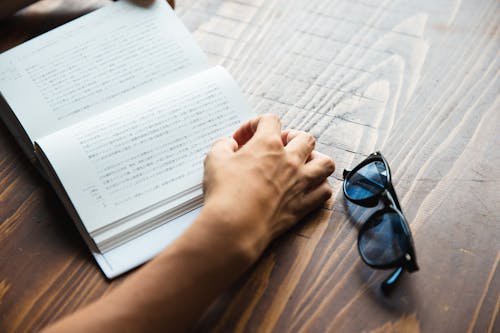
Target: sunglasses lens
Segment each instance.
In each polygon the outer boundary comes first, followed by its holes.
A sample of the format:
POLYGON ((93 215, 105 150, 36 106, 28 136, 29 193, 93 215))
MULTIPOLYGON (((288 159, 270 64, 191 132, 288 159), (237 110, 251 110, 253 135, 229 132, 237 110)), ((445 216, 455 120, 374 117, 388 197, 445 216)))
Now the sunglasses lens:
POLYGON ((374 161, 364 166, 349 176, 349 178, 345 180, 345 189, 348 197, 355 200, 361 200, 369 198, 379 194, 386 188, 388 180, 387 176, 388 172, 383 161, 374 161))
POLYGON ((401 259, 407 253, 408 247, 408 236, 403 226, 404 222, 401 216, 395 212, 386 212, 373 215, 366 223, 361 231, 358 244, 361 255, 364 261, 373 266, 380 266, 388 264, 401 259))

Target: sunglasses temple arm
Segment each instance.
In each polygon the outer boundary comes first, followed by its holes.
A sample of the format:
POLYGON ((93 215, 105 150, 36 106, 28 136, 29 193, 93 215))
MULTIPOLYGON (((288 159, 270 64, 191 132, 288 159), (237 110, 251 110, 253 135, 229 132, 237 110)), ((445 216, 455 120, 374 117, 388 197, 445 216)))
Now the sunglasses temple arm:
POLYGON ((403 267, 399 267, 385 280, 383 282, 381 286, 383 292, 385 293, 389 293, 394 287, 397 281, 398 281, 404 270, 403 267))

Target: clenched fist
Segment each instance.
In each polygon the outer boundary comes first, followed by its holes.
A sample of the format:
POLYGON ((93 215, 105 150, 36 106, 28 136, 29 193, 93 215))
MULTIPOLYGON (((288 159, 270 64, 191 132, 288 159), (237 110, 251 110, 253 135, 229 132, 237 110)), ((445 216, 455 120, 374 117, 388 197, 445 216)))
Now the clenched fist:
POLYGON ((296 223, 307 214, 324 203, 331 195, 331 189, 326 179, 333 173, 335 166, 332 159, 314 150, 315 140, 313 136, 304 132, 290 130, 282 132, 280 120, 274 115, 263 115, 246 123, 234 133, 233 138, 221 139, 214 144, 205 161, 204 187, 205 197, 205 210, 209 210, 214 218, 214 233, 220 227, 229 234, 234 233, 235 238, 244 242, 244 246, 251 256, 258 256, 273 239, 296 223))

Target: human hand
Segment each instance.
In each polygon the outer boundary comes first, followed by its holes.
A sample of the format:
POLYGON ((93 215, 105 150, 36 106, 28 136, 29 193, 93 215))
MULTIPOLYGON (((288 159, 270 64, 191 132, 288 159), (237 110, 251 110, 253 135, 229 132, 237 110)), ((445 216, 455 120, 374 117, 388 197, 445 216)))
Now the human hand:
POLYGON ((311 135, 297 131, 281 131, 279 118, 271 115, 264 115, 249 121, 236 131, 232 139, 222 139, 214 144, 205 161, 204 189, 205 193, 205 206, 190 228, 163 252, 110 293, 97 302, 48 328, 46 332, 89 331, 162 331, 166 326, 171 331, 188 331, 217 295, 228 288, 258 257, 271 240, 286 230, 313 209, 323 204, 332 194, 326 179, 334 170, 334 163, 330 158, 314 151, 315 140, 311 135))
POLYGON ((210 211, 216 222, 213 228, 228 228, 234 237, 239 240, 255 259, 263 251, 270 241, 289 228, 314 209, 322 205, 331 195, 331 189, 326 179, 336 169, 333 160, 314 150, 316 140, 308 133, 293 130, 281 132, 281 124, 279 119, 272 115, 263 115, 247 122, 235 132, 232 139, 221 139, 214 144, 205 161, 205 171, 203 184, 205 196, 205 210, 210 211))
MULTIPOLYGON (((147 6, 151 4, 152 4, 153 0, 132 0, 135 4, 143 6, 147 6)), ((175 7, 175 0, 166 0, 172 8, 173 10, 175 7)), ((118 0, 114 0, 112 1, 116 1, 118 0)))

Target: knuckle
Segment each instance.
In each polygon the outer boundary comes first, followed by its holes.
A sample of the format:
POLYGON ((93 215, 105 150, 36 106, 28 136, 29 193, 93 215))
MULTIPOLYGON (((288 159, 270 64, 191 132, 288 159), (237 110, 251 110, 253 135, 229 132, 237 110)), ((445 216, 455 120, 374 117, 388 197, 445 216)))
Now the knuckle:
POLYGON ((300 166, 300 159, 299 159, 296 157, 290 156, 286 161, 286 168, 294 172, 298 171, 298 170, 300 166))
POLYGON ((304 132, 304 134, 306 138, 308 143, 313 146, 315 145, 316 141, 315 137, 311 134, 306 132, 304 132))
POLYGON ((205 167, 210 163, 211 156, 211 152, 209 152, 205 157, 203 163, 205 167))
POLYGON ((270 150, 279 150, 283 148, 283 144, 281 139, 279 138, 271 137, 273 138, 267 138, 265 141, 265 146, 270 150))
POLYGON ((295 136, 296 138, 297 132, 297 131, 293 129, 289 129, 286 138, 286 142, 289 143, 295 136))
POLYGON ((213 151, 217 146, 223 142, 223 138, 219 138, 217 139, 212 143, 209 153, 213 151))
POLYGON ((329 183, 328 182, 324 182, 322 185, 322 189, 324 200, 326 200, 330 198, 332 196, 333 192, 331 187, 329 183))
POLYGON ((309 133, 304 131, 300 131, 300 135, 303 137, 305 142, 310 146, 314 146, 316 142, 316 140, 313 135, 309 133))
POLYGON ((218 138, 214 143, 213 146, 222 145, 228 144, 230 141, 230 139, 226 137, 222 137, 218 138))
POLYGON ((270 113, 267 113, 262 115, 262 118, 264 118, 268 120, 276 121, 281 123, 281 122, 278 116, 275 115, 270 113))
POLYGON ((329 157, 325 157, 324 160, 324 167, 329 173, 333 173, 335 171, 336 165, 335 167, 335 162, 330 158, 329 157))

